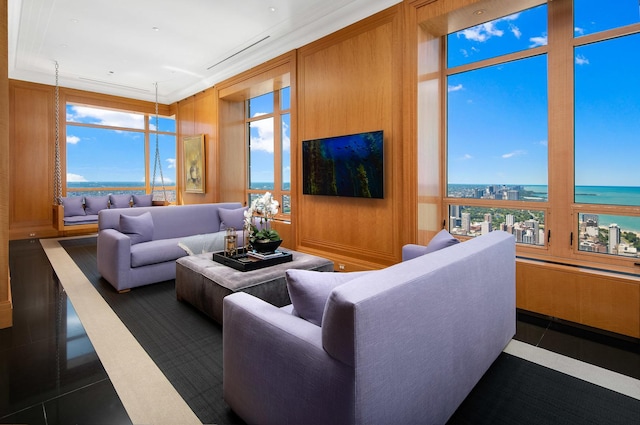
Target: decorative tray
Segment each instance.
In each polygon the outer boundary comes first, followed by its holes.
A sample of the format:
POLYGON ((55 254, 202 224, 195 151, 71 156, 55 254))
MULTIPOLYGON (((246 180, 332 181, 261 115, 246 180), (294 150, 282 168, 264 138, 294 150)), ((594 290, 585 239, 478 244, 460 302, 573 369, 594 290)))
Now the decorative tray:
POLYGON ((225 256, 223 251, 213 253, 213 261, 226 265, 240 271, 245 272, 259 269, 292 261, 293 257, 291 253, 278 250, 271 254, 267 255, 262 255, 251 252, 253 251, 245 252, 241 249, 239 253, 233 256, 225 256), (260 256, 264 258, 259 258, 260 256))

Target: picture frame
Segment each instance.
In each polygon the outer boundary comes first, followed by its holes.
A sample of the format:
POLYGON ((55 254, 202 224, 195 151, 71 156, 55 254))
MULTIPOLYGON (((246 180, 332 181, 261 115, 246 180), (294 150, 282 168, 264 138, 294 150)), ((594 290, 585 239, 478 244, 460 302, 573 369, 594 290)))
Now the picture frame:
POLYGON ((183 138, 184 167, 185 183, 185 192, 190 193, 205 193, 205 184, 206 178, 204 140, 204 134, 193 136, 183 138))

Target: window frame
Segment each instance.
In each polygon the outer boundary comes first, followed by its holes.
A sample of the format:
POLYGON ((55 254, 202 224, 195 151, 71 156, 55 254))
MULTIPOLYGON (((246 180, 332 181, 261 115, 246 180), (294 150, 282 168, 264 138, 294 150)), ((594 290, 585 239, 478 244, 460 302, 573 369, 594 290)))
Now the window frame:
MULTIPOLYGON (((423 39, 437 38, 439 43, 438 76, 439 113, 440 117, 438 141, 441 161, 440 182, 440 224, 449 229, 449 212, 452 205, 465 205, 491 208, 518 209, 529 208, 544 211, 546 236, 544 247, 518 244, 515 251, 519 257, 638 275, 639 258, 610 255, 579 250, 579 214, 586 213, 640 217, 640 207, 575 203, 574 122, 574 48, 588 44, 640 33, 640 23, 633 24, 582 36, 574 36, 573 1, 547 2, 548 24, 548 42, 546 46, 542 46, 447 69, 447 34, 434 34, 429 32, 430 25, 423 24, 423 39), (509 61, 522 59, 543 53, 547 54, 548 66, 548 197, 546 202, 509 201, 466 198, 453 198, 448 196, 447 119, 447 80, 449 75, 509 61)), ((418 83, 434 79, 433 72, 420 75, 420 63, 418 83)), ((473 6, 480 10, 481 3, 473 6)), ((470 238, 457 236, 464 240, 470 238)), ((450 31, 457 32, 460 28, 450 31)), ((507 11, 505 15, 514 11, 507 11)))
MULTIPOLYGON (((63 172, 63 197, 69 192, 84 192, 90 195, 96 192, 131 192, 144 191, 145 195, 151 193, 153 173, 152 159, 155 159, 155 134, 175 137, 175 148, 174 157, 177 157, 177 127, 175 132, 158 130, 151 129, 152 123, 155 124, 155 114, 151 113, 132 110, 109 107, 96 103, 84 102, 69 100, 64 101, 64 112, 64 139, 66 139, 67 130, 69 126, 91 128, 113 131, 124 131, 132 133, 139 133, 143 135, 144 143, 144 158, 145 182, 140 184, 140 186, 114 186, 94 188, 95 187, 69 187, 68 182, 66 178, 68 170, 67 156, 65 147, 64 163, 61 164, 63 172), (104 110, 111 110, 124 113, 133 113, 142 115, 144 119, 144 124, 143 128, 133 128, 92 123, 85 123, 66 120, 66 112, 68 106, 82 106, 104 110)), ((168 203, 172 204, 176 204, 178 195, 177 184, 177 172, 176 178, 171 186, 165 183, 164 188, 168 191, 173 191, 175 195, 174 199, 168 203)), ((161 191, 162 183, 155 185, 155 192, 161 191)), ((173 118, 175 121, 175 115, 158 115, 163 118, 173 118)))
POLYGON ((283 142, 282 125, 282 116, 288 114, 291 116, 291 100, 289 103, 289 108, 283 109, 281 99, 281 90, 291 86, 287 85, 262 94, 273 93, 273 112, 260 115, 253 117, 249 117, 249 102, 257 96, 244 100, 245 114, 245 140, 247 156, 246 161, 247 165, 246 172, 245 198, 250 206, 252 197, 262 196, 266 191, 263 189, 252 189, 249 187, 251 180, 250 171, 251 157, 250 141, 251 135, 249 129, 250 123, 266 119, 272 118, 273 122, 274 148, 274 187, 270 191, 275 199, 279 202, 280 206, 278 213, 275 217, 276 220, 285 221, 291 221, 291 212, 284 212, 284 197, 288 196, 291 201, 291 182, 288 190, 282 189, 283 185, 282 160, 283 142))

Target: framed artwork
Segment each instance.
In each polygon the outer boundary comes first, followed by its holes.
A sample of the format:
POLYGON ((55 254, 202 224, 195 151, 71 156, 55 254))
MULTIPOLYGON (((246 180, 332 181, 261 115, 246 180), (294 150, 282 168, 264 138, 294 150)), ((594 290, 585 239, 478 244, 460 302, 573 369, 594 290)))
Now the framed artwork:
POLYGON ((204 135, 201 134, 196 136, 186 137, 183 140, 184 163, 185 177, 185 192, 190 193, 205 193, 205 164, 204 135))

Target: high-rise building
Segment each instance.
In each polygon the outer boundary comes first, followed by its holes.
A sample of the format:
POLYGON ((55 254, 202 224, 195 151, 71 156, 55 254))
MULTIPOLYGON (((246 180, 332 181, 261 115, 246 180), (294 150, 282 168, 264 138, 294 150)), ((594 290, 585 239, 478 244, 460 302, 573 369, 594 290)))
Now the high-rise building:
POLYGON ((620 243, 620 228, 617 224, 613 223, 609 225, 608 254, 617 254, 618 246, 620 243))
POLYGON ((509 226, 513 226, 515 223, 515 218, 513 214, 507 214, 505 218, 506 218, 506 224, 509 226))
POLYGON ((471 218, 470 213, 462 213, 461 216, 461 227, 463 231, 467 234, 470 232, 471 224, 471 218))
POLYGON ((486 220, 482 223, 481 228, 481 232, 483 235, 487 234, 492 231, 492 224, 490 221, 486 221, 486 220))
POLYGON ((519 200, 519 191, 517 190, 509 190, 505 193, 507 193, 507 200, 519 200))

